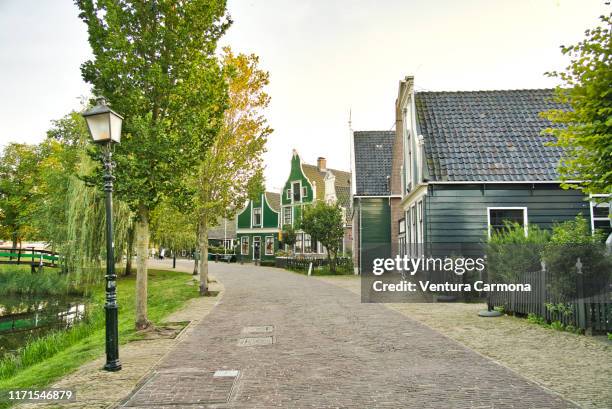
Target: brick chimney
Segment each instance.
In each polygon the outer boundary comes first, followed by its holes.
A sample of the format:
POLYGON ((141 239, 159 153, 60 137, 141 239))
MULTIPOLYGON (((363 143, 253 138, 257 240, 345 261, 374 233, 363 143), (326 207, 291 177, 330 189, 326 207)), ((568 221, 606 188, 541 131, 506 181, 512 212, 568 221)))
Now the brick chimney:
POLYGON ((326 158, 322 157, 318 157, 317 160, 317 164, 318 170, 323 172, 326 171, 326 158))

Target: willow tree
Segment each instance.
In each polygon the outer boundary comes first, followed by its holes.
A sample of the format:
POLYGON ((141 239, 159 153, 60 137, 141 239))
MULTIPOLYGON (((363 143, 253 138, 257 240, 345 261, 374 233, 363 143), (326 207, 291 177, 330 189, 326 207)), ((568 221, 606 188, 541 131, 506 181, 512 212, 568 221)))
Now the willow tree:
POLYGON ((150 214, 163 196, 170 197, 179 195, 182 185, 179 180, 182 176, 196 173, 198 160, 209 146, 221 123, 226 101, 226 87, 215 54, 217 42, 232 22, 226 15, 226 0, 195 0, 178 2, 174 0, 122 0, 76 0, 81 19, 86 23, 94 58, 81 66, 84 81, 92 84, 94 94, 105 97, 113 108, 125 117, 122 141, 115 149, 116 196, 128 203, 136 215, 137 282, 136 287, 136 329, 143 329, 150 325, 147 316, 147 258, 150 235, 149 230, 150 214))
MULTIPOLYGON (((73 281, 83 284, 99 281, 103 277, 101 273, 101 263, 106 254, 106 245, 104 233, 105 219, 104 193, 94 185, 88 184, 85 180, 95 169, 97 165, 87 153, 91 146, 84 119, 79 113, 73 112, 54 122, 47 134, 47 139, 38 146, 39 154, 36 194, 33 200, 34 207, 33 222, 38 233, 38 238, 47 242, 55 250, 61 254, 65 270, 73 276, 73 281)), ((127 232, 131 224, 131 213, 127 205, 117 199, 113 204, 115 218, 114 229, 116 262, 121 258, 126 241, 127 232)))
POLYGON ((210 149, 204 155, 196 176, 192 181, 195 186, 195 203, 194 207, 198 220, 197 232, 200 255, 200 294, 205 295, 208 291, 208 230, 219 217, 231 217, 235 210, 257 191, 261 191, 263 183, 263 167, 262 156, 268 136, 272 131, 263 115, 263 110, 268 106, 270 98, 263 89, 269 82, 269 74, 258 68, 258 57, 254 55, 235 54, 228 48, 224 48, 224 53, 222 58, 225 76, 228 86, 229 105, 224 114, 223 125, 217 134, 210 149))

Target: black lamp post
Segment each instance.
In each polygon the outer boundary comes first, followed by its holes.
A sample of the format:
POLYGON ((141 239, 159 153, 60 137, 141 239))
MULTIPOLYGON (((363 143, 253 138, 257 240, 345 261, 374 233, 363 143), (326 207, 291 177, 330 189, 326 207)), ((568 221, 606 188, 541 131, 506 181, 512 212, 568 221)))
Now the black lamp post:
POLYGON ((112 161, 112 144, 120 142, 121 127, 123 118, 108 107, 103 99, 98 99, 97 105, 83 114, 88 126, 89 131, 95 143, 103 145, 104 182, 106 217, 106 240, 107 244, 106 277, 106 298, 105 307, 106 329, 106 362, 104 369, 110 371, 119 371, 121 367, 118 345, 118 308, 116 292, 116 278, 114 262, 112 199, 113 181, 112 170, 114 165, 112 161))

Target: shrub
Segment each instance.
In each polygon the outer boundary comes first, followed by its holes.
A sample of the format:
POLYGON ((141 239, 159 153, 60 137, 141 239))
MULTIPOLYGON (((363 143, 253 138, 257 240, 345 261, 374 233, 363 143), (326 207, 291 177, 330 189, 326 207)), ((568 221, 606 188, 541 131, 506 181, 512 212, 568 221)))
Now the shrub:
POLYGON ((564 329, 564 325, 559 321, 553 321, 550 325, 551 328, 559 331, 563 331, 564 329))
POLYGON ((565 326, 565 331, 572 333, 577 333, 579 332, 577 328, 574 326, 570 324, 570 325, 565 326))
POLYGON ((583 296, 597 294, 610 281, 612 269, 612 260, 605 252, 605 246, 601 244, 603 239, 602 233, 591 234, 589 224, 584 217, 579 216, 572 220, 554 225, 550 242, 545 246, 542 252, 542 257, 546 264, 548 270, 553 278, 550 283, 548 289, 555 298, 561 300, 570 300, 577 297, 578 279, 576 264, 579 257, 582 265, 583 296))
POLYGON ((532 313, 529 313, 527 319, 527 321, 534 324, 543 325, 547 325, 546 319, 542 317, 532 313))
POLYGON ((538 271, 541 267, 541 252, 550 238, 550 233, 542 229, 535 225, 528 225, 528 235, 525 236, 524 227, 516 223, 507 222, 504 229, 500 231, 492 233, 486 245, 487 263, 489 278, 490 282, 500 282, 509 283, 516 282, 521 274, 532 271, 538 271))
MULTIPOLYGON (((226 251, 224 247, 222 246, 209 246, 208 249, 209 254, 224 254, 225 250, 226 251)), ((227 253, 231 253, 232 252, 228 250, 227 253)))
POLYGON ((498 306, 494 307, 494 310, 501 313, 502 314, 506 313, 505 312, 505 306, 501 305, 503 306, 498 306))

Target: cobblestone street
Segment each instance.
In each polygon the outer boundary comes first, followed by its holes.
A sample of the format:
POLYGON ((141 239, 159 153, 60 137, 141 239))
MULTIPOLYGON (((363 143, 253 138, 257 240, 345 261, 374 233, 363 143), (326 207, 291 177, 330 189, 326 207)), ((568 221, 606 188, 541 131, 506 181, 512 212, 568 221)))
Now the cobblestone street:
POLYGON ((225 285, 225 294, 215 309, 192 329, 123 403, 124 407, 139 408, 183 407, 254 408, 511 408, 563 408, 576 406, 437 332, 382 305, 360 303, 359 296, 347 290, 314 278, 272 268, 211 263, 211 273, 225 285))

